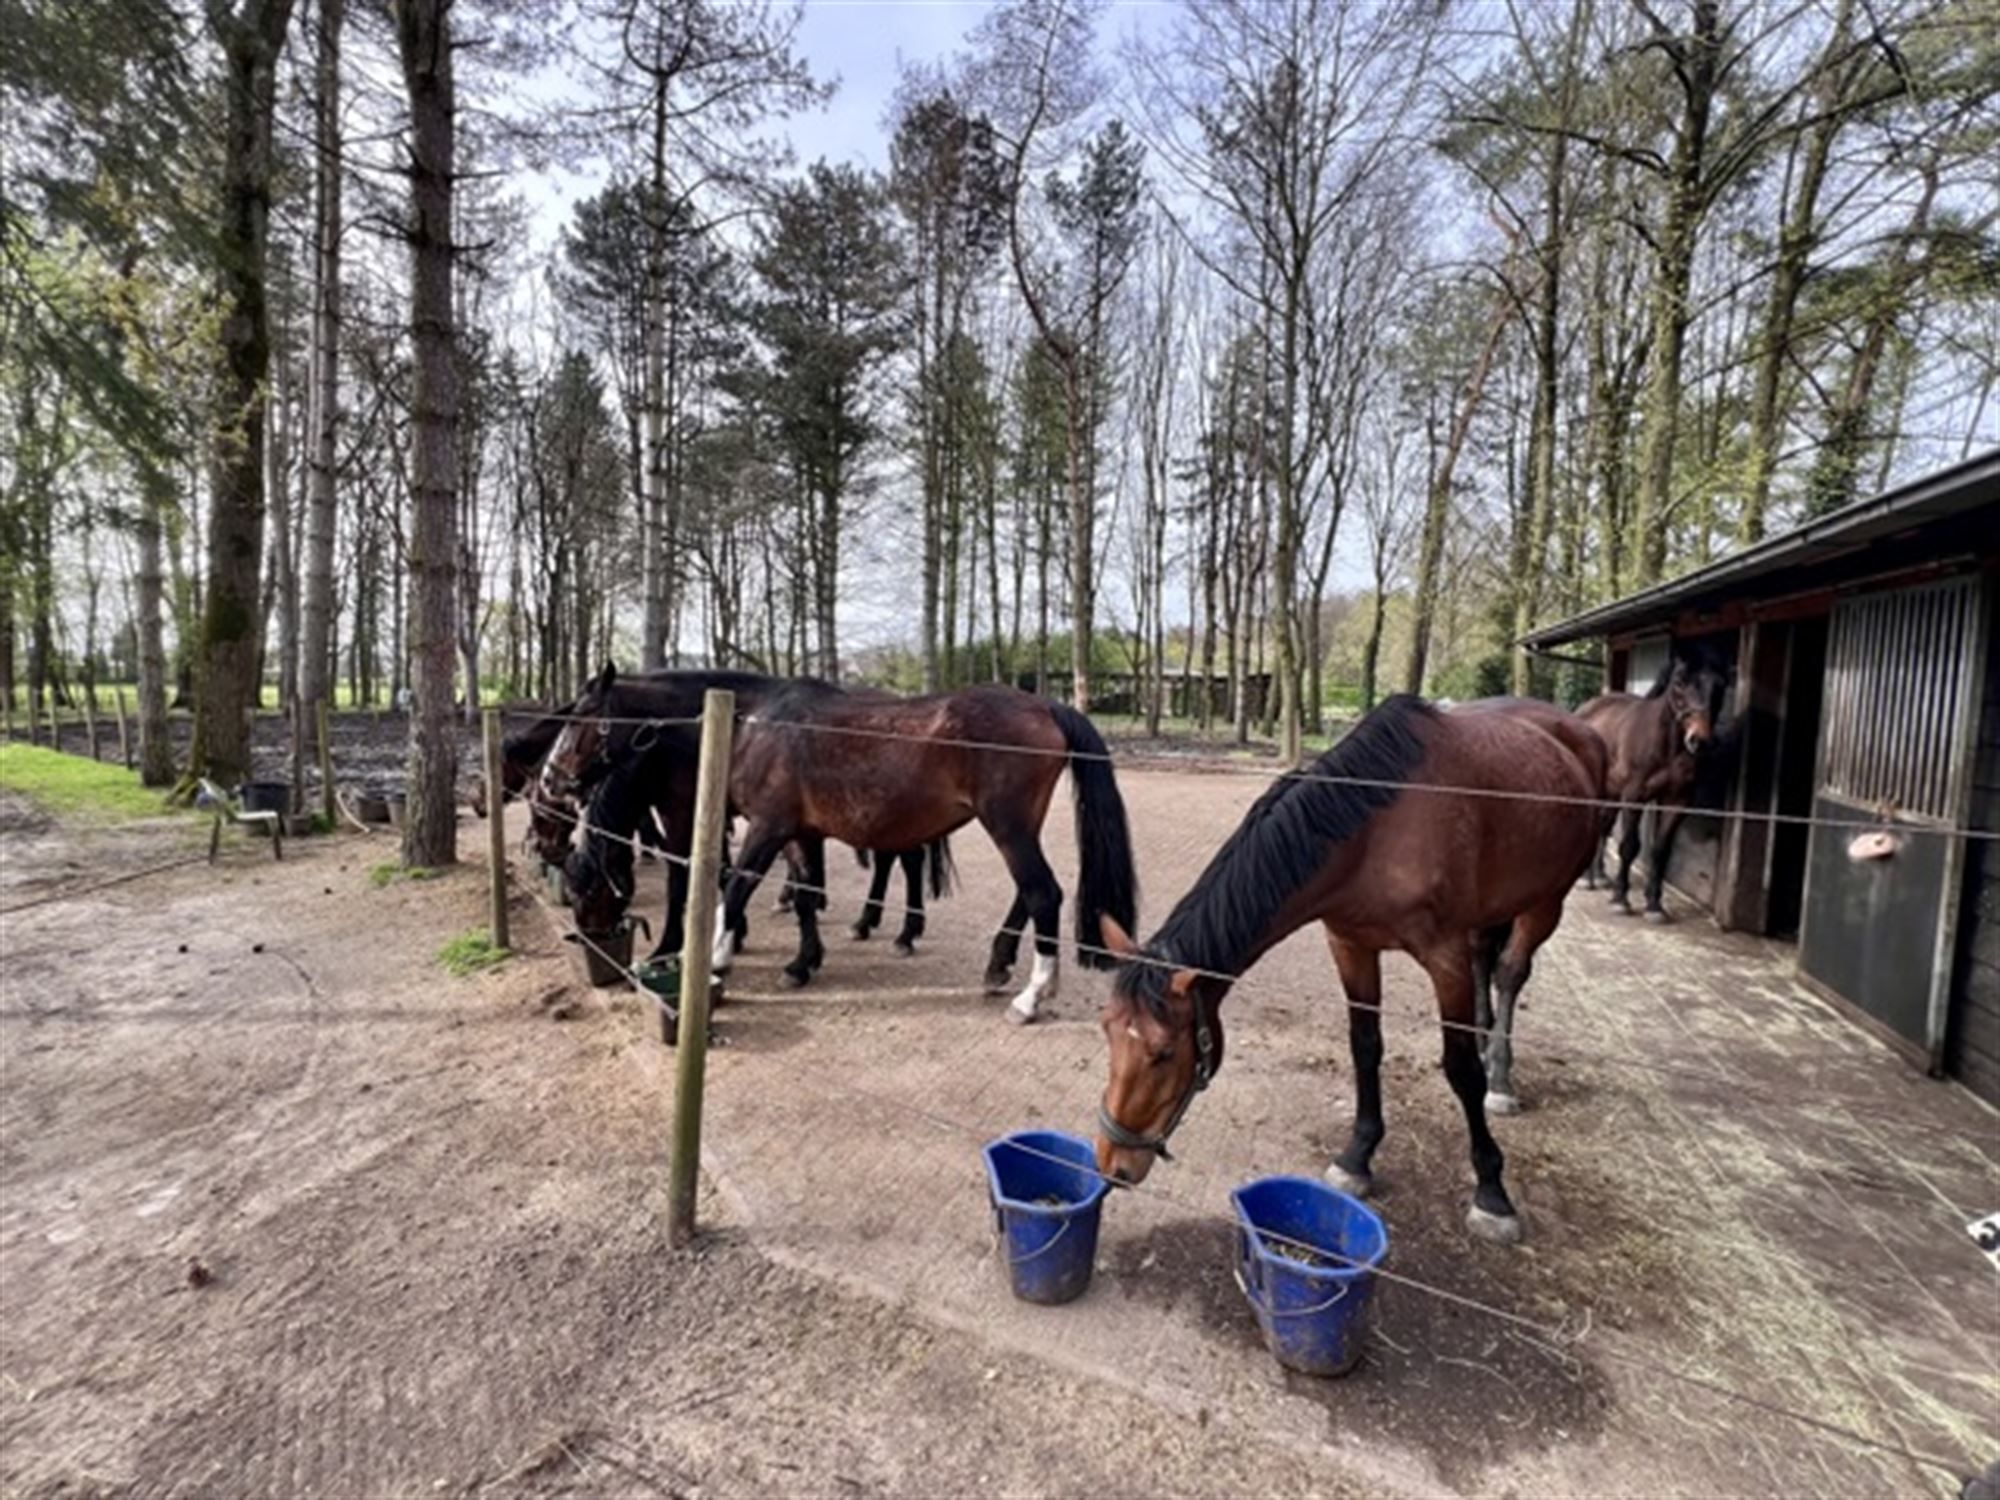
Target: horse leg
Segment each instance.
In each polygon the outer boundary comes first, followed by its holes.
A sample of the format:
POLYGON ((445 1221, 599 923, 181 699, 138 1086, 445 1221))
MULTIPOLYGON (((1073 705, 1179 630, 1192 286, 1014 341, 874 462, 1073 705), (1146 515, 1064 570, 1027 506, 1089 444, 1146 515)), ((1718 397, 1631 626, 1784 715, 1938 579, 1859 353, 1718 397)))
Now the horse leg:
POLYGON ((989 994, 1003 994, 1011 985, 1012 969, 1017 957, 1023 925, 1027 919, 1027 899, 1017 891, 1016 897, 992 942, 988 964, 984 977, 984 989, 989 994))
POLYGON ((1494 976, 1493 1020, 1486 1036, 1485 1064, 1487 1071, 1486 1111, 1490 1115, 1519 1114, 1524 1105, 1511 1084, 1511 1035, 1514 1013, 1521 993, 1531 974, 1533 956, 1559 925, 1562 915, 1561 897, 1523 914, 1505 934, 1505 944, 1500 952, 1494 976))
POLYGON ((692 807, 669 809, 665 834, 665 851, 669 857, 665 859, 667 906, 660 937, 650 957, 656 959, 678 955, 684 946, 686 905, 689 889, 689 870, 684 861, 690 849, 692 833, 692 807))
MULTIPOLYGON (((1041 849, 1036 834, 1030 830, 1011 829, 994 837, 1017 885, 1017 911, 1023 904, 1035 927, 1035 960, 1030 981, 1011 999, 1006 1018, 1015 1025, 1034 1022, 1041 1000, 1055 996, 1059 987, 1059 931, 1062 890, 1041 849)), ((998 957, 997 939, 994 957, 998 957)))
POLYGON ((1355 1078, 1355 1115, 1349 1142, 1326 1170, 1326 1177, 1337 1187, 1355 1197, 1366 1197, 1373 1190, 1372 1157, 1385 1133, 1380 1090, 1380 1068, 1384 1050, 1381 1032, 1381 989, 1379 952, 1344 941, 1329 930, 1328 940, 1347 1002, 1351 1052, 1355 1078))
POLYGON ((896 953, 902 956, 914 956, 916 942, 924 933, 926 925, 924 902, 924 866, 926 851, 921 847, 906 852, 897 858, 905 874, 906 897, 904 921, 893 946, 896 953))
POLYGON ((767 822, 753 820, 746 834, 742 858, 732 872, 722 909, 719 913, 711 963, 712 973, 727 973, 735 953, 740 929, 745 920, 747 904, 764 875, 783 848, 788 836, 782 828, 767 822))
POLYGON ((779 887, 771 909, 774 914, 781 914, 794 910, 796 897, 796 885, 802 860, 795 840, 784 849, 786 875, 779 887))
POLYGON ((1629 891, 1631 866, 1641 847, 1639 823, 1644 809, 1637 806, 1630 806, 1621 810, 1618 868, 1612 884, 1610 906, 1621 913, 1630 914, 1629 891))
POLYGON ((1686 811, 1685 804, 1662 804, 1656 810, 1652 836, 1647 853, 1648 865, 1645 887, 1644 920, 1656 924, 1664 924, 1672 920, 1663 908, 1663 887, 1665 874, 1677 828, 1686 811))
POLYGON ((793 961, 783 969, 783 982, 789 987, 803 987, 823 964, 824 948, 818 932, 817 915, 826 904, 825 885, 824 838, 814 836, 797 840, 804 861, 796 883, 793 908, 799 927, 799 950, 793 961))
POLYGON ((1493 972, 1511 928, 1504 925, 1483 930, 1474 936, 1470 950, 1475 999, 1475 1023, 1483 1036, 1489 1033, 1494 1018, 1491 1000, 1493 972))
POLYGON ((1444 1071, 1465 1112, 1477 1185, 1466 1223, 1474 1235, 1500 1243, 1518 1243, 1523 1236, 1522 1222, 1504 1188, 1502 1177, 1504 1159, 1488 1125, 1485 1106, 1486 1075, 1472 1023, 1474 1016, 1473 980, 1463 947, 1448 946, 1420 957, 1436 991, 1443 1032, 1444 1071))
POLYGON ((873 860, 869 890, 860 915, 849 930, 854 940, 867 940, 881 923, 883 916, 883 899, 890 876, 892 861, 879 857, 873 860))

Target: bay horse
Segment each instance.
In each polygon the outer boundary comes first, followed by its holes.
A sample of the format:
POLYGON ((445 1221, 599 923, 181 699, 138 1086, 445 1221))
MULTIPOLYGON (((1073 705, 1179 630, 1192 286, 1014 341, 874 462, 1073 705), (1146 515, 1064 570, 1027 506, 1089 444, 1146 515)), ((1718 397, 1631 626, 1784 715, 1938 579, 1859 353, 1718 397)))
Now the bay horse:
MULTIPOLYGON (((1645 808, 1656 808, 1646 846, 1645 920, 1658 924, 1670 920, 1663 906, 1663 884, 1675 834, 1693 795, 1702 758, 1714 742, 1729 674, 1712 656, 1675 645, 1667 664, 1643 696, 1615 692, 1591 698, 1578 709, 1578 716, 1600 733, 1610 752, 1605 795, 1621 803, 1617 874, 1611 884, 1610 906, 1630 915, 1630 870, 1642 844, 1641 825, 1645 808)), ((1602 868, 1602 840, 1588 872, 1593 885, 1602 868)))
POLYGON ((1323 924, 1347 1000, 1357 1100, 1351 1138, 1326 1175, 1357 1197, 1372 1190, 1372 1158, 1383 1136, 1380 953, 1404 950, 1426 971, 1435 992, 1443 1036, 1443 1067, 1465 1115, 1477 1184, 1467 1223, 1475 1235, 1509 1244, 1523 1237, 1520 1218, 1502 1183, 1503 1158, 1485 1115, 1487 1075, 1478 1040, 1476 967, 1502 930, 1501 988, 1525 983, 1526 957, 1559 923, 1564 897, 1584 868, 1602 826, 1593 770, 1570 744, 1582 736, 1553 730, 1540 713, 1475 704, 1447 713, 1408 695, 1389 698, 1302 773, 1283 775, 1263 793, 1150 941, 1141 948, 1107 922, 1109 945, 1124 956, 1102 1017, 1111 1062, 1095 1142, 1098 1167, 1115 1182, 1141 1182, 1223 1060, 1222 1003, 1233 982, 1273 946, 1311 920, 1323 924))
MULTIPOLYGON (((984 982, 989 993, 1003 993, 1011 982, 1024 922, 1034 923, 1036 952, 1031 978, 1009 1003, 1007 1020, 1029 1024, 1059 985, 1059 921, 1063 892, 1041 849, 1040 834, 1057 780, 1066 767, 1071 775, 1080 866, 1076 926, 1079 963, 1106 967, 1103 922, 1128 926, 1135 918, 1137 889, 1126 814, 1104 741, 1084 714, 1011 687, 989 685, 906 699, 829 694, 806 686, 779 691, 743 723, 732 760, 730 800, 750 820, 724 912, 738 914, 777 852, 789 839, 830 837, 867 849, 904 849, 926 844, 976 820, 997 846, 1017 889, 1013 905, 992 941, 984 982)), ((724 972, 733 957, 733 940, 725 930, 716 942, 715 966, 724 972)))

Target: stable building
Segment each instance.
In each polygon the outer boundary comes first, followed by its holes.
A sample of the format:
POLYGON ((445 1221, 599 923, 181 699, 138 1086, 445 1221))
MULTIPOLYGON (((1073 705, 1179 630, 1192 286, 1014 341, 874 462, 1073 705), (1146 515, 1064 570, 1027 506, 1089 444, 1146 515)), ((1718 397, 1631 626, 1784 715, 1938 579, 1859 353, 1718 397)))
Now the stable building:
POLYGON ((1686 575, 1533 632, 1524 644, 1552 656, 1597 641, 1609 688, 1643 692, 1667 660, 1671 641, 1698 642, 1734 667, 1729 713, 1668 863, 1667 881, 1726 928, 1796 940, 1800 975, 1935 1076, 1952 1076, 1985 1101, 2000 1107, 2000 839, 1957 834, 2000 832, 2000 450, 1993 450, 1809 522, 1686 575), (1856 846, 1868 829, 1891 835, 1856 846))

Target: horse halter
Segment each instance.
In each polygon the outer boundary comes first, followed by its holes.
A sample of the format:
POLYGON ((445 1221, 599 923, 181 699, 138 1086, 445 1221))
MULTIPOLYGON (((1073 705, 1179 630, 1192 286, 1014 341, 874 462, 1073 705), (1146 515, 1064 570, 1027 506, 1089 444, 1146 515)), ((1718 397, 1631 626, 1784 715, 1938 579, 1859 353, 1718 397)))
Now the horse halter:
POLYGON ((1198 997, 1194 1001, 1194 1039, 1196 1052, 1194 1073, 1163 1129, 1154 1137, 1126 1128, 1111 1113, 1106 1103, 1101 1100, 1098 1111, 1098 1125, 1105 1138, 1119 1149, 1153 1152, 1160 1160, 1175 1160, 1168 1148, 1169 1139, 1181 1123, 1197 1095, 1206 1089, 1216 1072, 1216 1051, 1211 1008, 1198 997))

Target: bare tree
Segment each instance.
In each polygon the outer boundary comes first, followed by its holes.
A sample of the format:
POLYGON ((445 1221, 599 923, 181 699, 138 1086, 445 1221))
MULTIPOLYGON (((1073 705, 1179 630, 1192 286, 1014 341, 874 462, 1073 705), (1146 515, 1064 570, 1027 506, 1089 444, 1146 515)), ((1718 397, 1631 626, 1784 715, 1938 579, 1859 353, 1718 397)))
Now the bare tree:
POLYGON ((1317 0, 1270 6, 1250 0, 1220 0, 1181 10, 1173 42, 1163 50, 1137 52, 1163 152, 1229 231, 1205 259, 1257 313, 1276 414, 1270 431, 1273 527, 1271 593, 1282 754, 1297 759, 1304 711, 1302 642, 1297 609, 1310 503, 1326 440, 1326 403, 1317 399, 1314 300, 1324 242, 1377 173, 1406 146, 1399 127, 1415 100, 1438 33, 1436 8, 1413 0, 1367 7, 1317 0), (1247 271, 1231 252, 1247 246, 1247 271))

